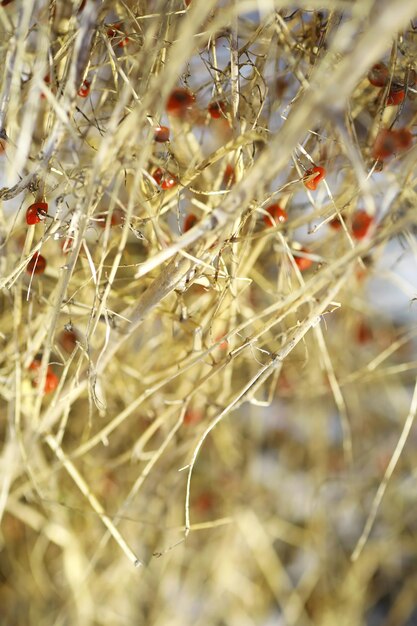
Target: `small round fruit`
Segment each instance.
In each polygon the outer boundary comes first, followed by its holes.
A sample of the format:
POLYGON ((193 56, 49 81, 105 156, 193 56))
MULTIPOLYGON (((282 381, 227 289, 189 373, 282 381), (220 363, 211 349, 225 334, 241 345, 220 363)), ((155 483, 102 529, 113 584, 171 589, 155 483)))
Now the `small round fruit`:
POLYGON ((171 189, 177 185, 177 180, 174 175, 167 171, 164 172, 161 168, 157 168, 152 175, 157 184, 164 190, 171 189))
POLYGON ((189 213, 186 217, 184 221, 183 230, 183 232, 186 232, 190 230, 198 221, 198 220, 195 214, 189 213))
POLYGON ((403 102, 405 98, 405 91, 403 87, 399 88, 393 87, 388 94, 386 102, 386 106, 397 106, 403 102))
POLYGON ((410 131, 406 128, 395 130, 381 129, 376 137, 373 149, 372 155, 375 160, 383 161, 396 152, 401 152, 410 148, 412 144, 412 139, 413 137, 410 131))
POLYGON ((44 273, 47 264, 46 260, 43 256, 38 253, 35 253, 30 260, 26 268, 27 273, 31 275, 34 274, 40 274, 44 273))
POLYGON ((185 414, 184 417, 184 424, 187 425, 192 425, 200 422, 203 418, 202 412, 197 409, 188 409, 185 414))
POLYGON ((284 224, 288 219, 288 213, 277 204, 271 204, 266 210, 268 214, 263 216, 263 221, 267 227, 272 227, 278 224, 284 224))
MULTIPOLYGON (((307 270, 312 266, 313 262, 311 259, 305 256, 294 256, 294 259, 297 266, 300 271, 303 272, 307 270)), ((310 252, 306 249, 301 247, 300 252, 308 254, 310 252)))
MULTIPOLYGON (((119 208, 115 208, 111 214, 110 223, 110 227, 118 226, 124 223, 125 216, 123 211, 119 208)), ((103 228, 106 226, 108 213, 106 212, 100 212, 96 217, 96 221, 99 226, 103 228)))
POLYGON ((227 186, 231 186, 235 184, 236 180, 235 170, 233 166, 231 164, 227 164, 225 170, 223 178, 223 183, 227 186))
POLYGON ((159 143, 164 143, 169 141, 170 137, 170 131, 169 127, 163 126, 156 126, 154 129, 154 140, 159 143))
POLYGON ((115 39, 115 38, 119 39, 117 46, 122 48, 130 43, 130 39, 126 36, 122 29, 122 23, 117 23, 110 27, 107 31, 107 36, 111 39, 115 39))
POLYGON ((166 105, 166 111, 171 115, 177 117, 184 117, 187 113, 194 105, 196 99, 194 94, 187 89, 183 88, 175 88, 171 93, 168 98, 166 105))
POLYGON ((208 112, 210 115, 212 119, 219 119, 225 116, 227 110, 227 106, 225 102, 220 100, 216 101, 212 101, 208 106, 208 112))
POLYGON ((341 229, 342 228, 342 224, 339 218, 337 217, 336 217, 331 220, 330 220, 328 224, 331 229, 337 231, 341 229))
POLYGON ((78 337, 75 331, 66 329, 60 333, 58 337, 58 341, 60 345, 67 353, 71 354, 77 346, 78 337))
POLYGON ((312 190, 316 190, 319 183, 323 180, 326 175, 326 169, 320 166, 315 166, 308 170, 307 170, 303 178, 304 184, 308 189, 312 190))
POLYGON ((57 375, 53 372, 49 370, 47 373, 45 381, 44 390, 44 394, 48 394, 54 391, 57 387, 59 383, 59 380, 57 375))
POLYGON ((80 97, 85 98, 89 95, 90 91, 90 83, 88 80, 84 80, 82 84, 78 90, 78 92, 77 92, 80 97))
MULTIPOLYGON (((46 394, 50 393, 56 389, 59 383, 59 380, 56 374, 51 369, 50 365, 48 365, 46 375, 44 387, 44 393, 46 394)), ((39 371, 41 367, 41 358, 38 357, 31 363, 28 369, 34 373, 34 376, 32 380, 32 386, 36 388, 39 384, 39 371)))
POLYGON ((396 144, 397 151, 403 151, 409 149, 412 145, 413 134, 406 128, 400 128, 402 129, 397 129, 395 134, 396 144))
POLYGON ((26 223, 29 225, 34 225, 45 219, 48 209, 48 204, 44 202, 38 202, 29 206, 26 212, 26 223))
POLYGON ((374 64, 368 73, 368 79, 371 85, 378 87, 384 87, 388 80, 389 74, 387 66, 383 62, 374 64))
POLYGON ((373 217, 363 210, 359 210, 354 214, 352 222, 352 234, 355 239, 359 240, 365 238, 370 228, 373 223, 373 217))

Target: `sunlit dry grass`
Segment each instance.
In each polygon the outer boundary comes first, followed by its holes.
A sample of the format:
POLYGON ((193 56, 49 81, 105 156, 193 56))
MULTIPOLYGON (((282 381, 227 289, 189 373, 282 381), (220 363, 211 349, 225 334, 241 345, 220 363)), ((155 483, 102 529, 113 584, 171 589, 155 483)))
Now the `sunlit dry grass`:
POLYGON ((13 0, 0 6, 2 75, 1 117, 0 410, 2 441, 0 500, 1 529, 0 614, 5 624, 201 626, 408 625, 414 610, 417 576, 414 419, 417 408, 413 275, 416 271, 416 150, 417 36, 416 5, 411 0, 301 1, 288 6, 278 0, 181 0, 73 1, 13 0), (46 201, 46 212, 27 207, 46 201), (39 253, 46 261, 45 269, 35 263, 39 253))

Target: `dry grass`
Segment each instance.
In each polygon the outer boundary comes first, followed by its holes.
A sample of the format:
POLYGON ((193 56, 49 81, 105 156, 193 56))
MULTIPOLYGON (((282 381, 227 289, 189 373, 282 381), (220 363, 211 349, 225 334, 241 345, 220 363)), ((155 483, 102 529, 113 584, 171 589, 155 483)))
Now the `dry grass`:
POLYGON ((416 150, 411 136, 377 162, 380 130, 416 129, 417 24, 414 0, 298 0, 289 7, 277 0, 191 0, 99 0, 73 1, 14 0, 0 8, 2 76, 0 108, 2 135, 0 298, 1 539, 0 612, 3 624, 14 625, 291 626, 410 626, 415 604, 417 575, 414 418, 417 408, 413 273, 416 269, 416 150), (176 86, 189 88, 197 100, 181 115, 166 114, 166 101, 176 86), (26 208, 38 201, 48 202, 48 215, 36 225, 26 224, 26 208), (383 60, 388 70, 382 87, 370 85, 368 69, 383 60), (163 190, 152 177, 157 168, 170 172, 176 184, 163 190), (277 202, 289 219, 268 224, 268 207, 277 202), (27 265, 37 252, 47 260, 44 273, 31 273, 27 265), (324 166, 325 178, 309 190, 309 169, 324 166), (170 142, 155 142, 155 126, 169 126, 170 142), (213 101, 223 102, 217 119, 212 119, 206 106, 213 101), (358 211, 370 217, 370 228, 359 230, 358 211), (403 89, 404 101, 390 106, 390 98, 403 89), (195 214, 194 227, 185 229, 185 218, 195 214), (87 79, 87 98, 76 93, 87 79))

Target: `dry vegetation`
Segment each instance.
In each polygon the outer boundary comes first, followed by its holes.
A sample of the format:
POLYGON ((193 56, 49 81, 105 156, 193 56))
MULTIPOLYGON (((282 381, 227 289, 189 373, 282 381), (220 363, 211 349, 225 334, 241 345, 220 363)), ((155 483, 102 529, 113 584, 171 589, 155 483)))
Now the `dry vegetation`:
POLYGON ((5 0, 0 5, 1 57, 0 375, 1 483, 0 623, 10 626, 138 625, 155 626, 411 626, 417 598, 416 437, 412 428, 417 406, 413 275, 417 269, 416 222, 417 21, 415 0, 297 0, 288 6, 278 0, 5 0), (375 292, 381 302, 395 301, 395 309, 375 306, 375 292), (404 258, 408 276, 396 270, 404 258))

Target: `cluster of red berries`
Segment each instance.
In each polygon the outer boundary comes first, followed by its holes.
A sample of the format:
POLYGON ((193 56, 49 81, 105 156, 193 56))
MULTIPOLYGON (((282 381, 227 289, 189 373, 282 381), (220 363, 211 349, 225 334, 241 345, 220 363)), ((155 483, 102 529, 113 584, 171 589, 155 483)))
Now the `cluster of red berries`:
POLYGON ((130 39, 126 35, 124 31, 121 23, 116 23, 109 27, 107 31, 107 35, 109 39, 117 41, 117 45, 120 49, 126 46, 130 43, 130 39))

